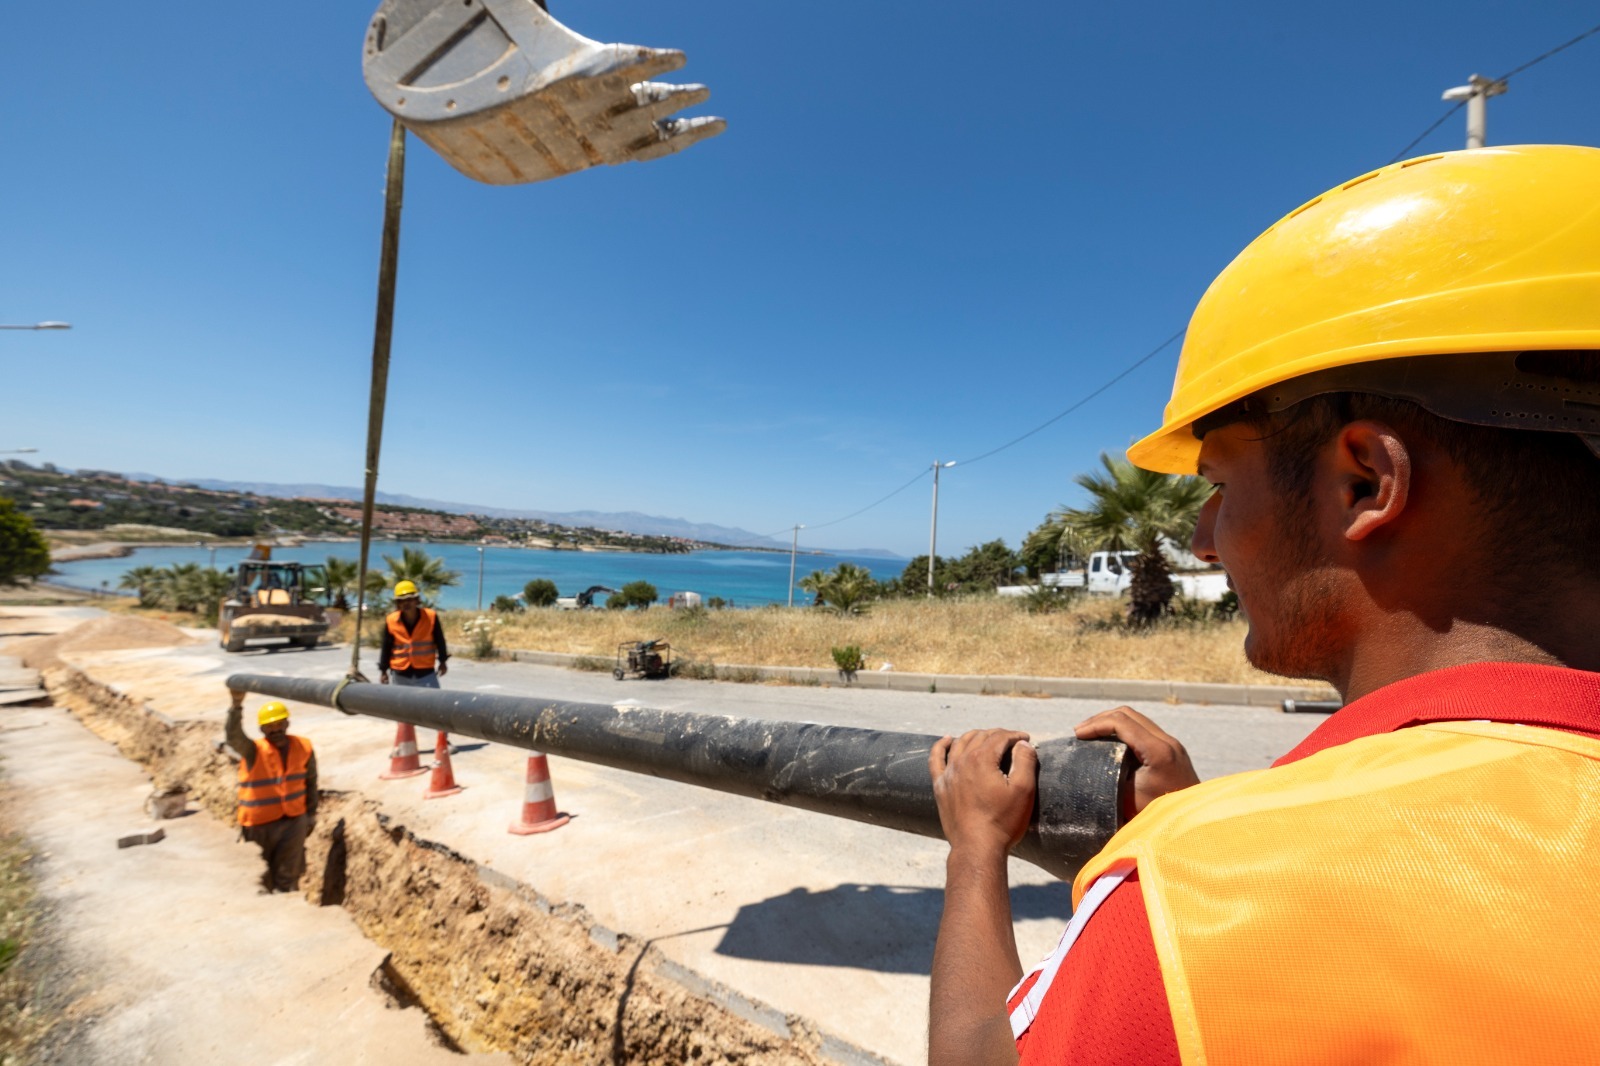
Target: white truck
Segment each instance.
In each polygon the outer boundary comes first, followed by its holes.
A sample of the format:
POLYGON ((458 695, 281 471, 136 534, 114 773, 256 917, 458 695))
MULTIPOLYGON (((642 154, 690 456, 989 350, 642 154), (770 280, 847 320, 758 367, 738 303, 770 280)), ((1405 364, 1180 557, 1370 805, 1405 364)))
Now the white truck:
MULTIPOLYGON (((1132 584, 1131 562, 1139 553, 1131 551, 1098 551, 1090 554, 1086 569, 1043 574, 1041 580, 1046 586, 1068 588, 1085 588, 1093 594, 1121 595, 1126 593, 1132 584)), ((1228 591, 1227 574, 1219 568, 1203 571, 1174 573, 1171 578, 1179 594, 1189 599, 1201 602, 1216 602, 1228 591)))

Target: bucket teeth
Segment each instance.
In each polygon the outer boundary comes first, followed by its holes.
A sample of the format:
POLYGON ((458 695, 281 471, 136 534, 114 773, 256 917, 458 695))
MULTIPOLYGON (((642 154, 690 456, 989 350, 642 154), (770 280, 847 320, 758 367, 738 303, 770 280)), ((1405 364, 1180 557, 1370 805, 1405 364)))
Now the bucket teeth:
POLYGON ((703 84, 674 85, 651 80, 686 64, 683 51, 594 42, 571 31, 530 0, 434 0, 421 4, 384 0, 373 20, 363 61, 368 86, 383 106, 463 174, 490 184, 517 184, 545 180, 588 167, 659 158, 721 132, 727 124, 720 118, 670 119, 673 112, 705 102, 710 92, 703 84))

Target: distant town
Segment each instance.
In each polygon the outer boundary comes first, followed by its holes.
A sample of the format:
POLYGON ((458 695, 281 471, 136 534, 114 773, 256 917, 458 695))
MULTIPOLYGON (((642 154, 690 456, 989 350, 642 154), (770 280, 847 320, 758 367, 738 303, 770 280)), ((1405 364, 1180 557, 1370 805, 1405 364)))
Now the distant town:
MULTIPOLYGON (((244 540, 263 537, 344 538, 358 535, 362 509, 349 500, 305 497, 286 498, 200 487, 194 484, 132 479, 122 473, 100 470, 62 470, 47 462, 37 467, 15 459, 0 463, 0 496, 10 497, 41 531, 82 541, 85 533, 99 533, 106 541, 159 541, 194 537, 244 540)), ((383 538, 440 541, 563 550, 685 553, 696 550, 761 550, 685 538, 588 527, 569 527, 538 519, 456 514, 422 508, 377 504, 374 511, 374 534, 383 538)))

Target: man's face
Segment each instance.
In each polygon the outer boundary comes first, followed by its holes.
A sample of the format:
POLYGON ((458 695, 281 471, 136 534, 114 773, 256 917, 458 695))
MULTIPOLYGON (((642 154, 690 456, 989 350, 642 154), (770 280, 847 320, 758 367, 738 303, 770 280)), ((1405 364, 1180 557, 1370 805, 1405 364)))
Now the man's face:
POLYGON ((280 749, 286 747, 288 743, 288 733, 289 723, 286 718, 261 726, 262 733, 267 740, 280 749))
POLYGON ((397 598, 396 603, 400 611, 407 614, 414 613, 418 609, 420 601, 419 597, 415 595, 408 595, 397 598))
POLYGON ((1208 432, 1202 444, 1199 472, 1217 488, 1202 510, 1191 545, 1197 557, 1223 565, 1250 627, 1244 645, 1248 660, 1259 669, 1285 676, 1329 680, 1337 674, 1335 665, 1344 642, 1339 610, 1341 579, 1347 575, 1329 558, 1319 520, 1320 477, 1314 478, 1308 498, 1290 498, 1276 485, 1268 466, 1268 447, 1249 426, 1235 425, 1208 432))

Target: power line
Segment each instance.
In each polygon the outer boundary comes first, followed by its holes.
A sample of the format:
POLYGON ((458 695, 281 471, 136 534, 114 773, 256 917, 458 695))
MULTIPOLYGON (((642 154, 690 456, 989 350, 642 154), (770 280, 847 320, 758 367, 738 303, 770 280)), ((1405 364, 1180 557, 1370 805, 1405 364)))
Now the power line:
POLYGON ((878 506, 904 491, 929 474, 929 469, 923 469, 914 477, 896 489, 872 503, 844 517, 824 523, 806 525, 807 530, 821 529, 847 521, 878 506))
POLYGON ((1506 80, 1515 75, 1519 74, 1558 53, 1580 42, 1588 37, 1600 32, 1600 23, 1566 42, 1555 47, 1504 75, 1497 80, 1506 80))
MULTIPOLYGON (((1503 82, 1535 66, 1562 51, 1600 32, 1600 23, 1569 40, 1547 51, 1494 80, 1503 82)), ((1463 100, 1457 102, 1426 129, 1390 159, 1389 163, 1398 162, 1460 109, 1467 101, 1463 100)))
POLYGON ((1408 156, 1411 151, 1461 109, 1468 102, 1464 99, 1458 101, 1420 134, 1416 137, 1389 160, 1391 164, 1408 156))
POLYGON ((1070 406, 1034 428, 1003 444, 971 459, 958 461, 957 466, 967 466, 999 453, 1028 438, 1081 408, 1128 376, 1136 369, 1162 352, 1186 333, 1186 326, 1172 335, 1155 348, 1131 364, 1104 384, 1070 406))

